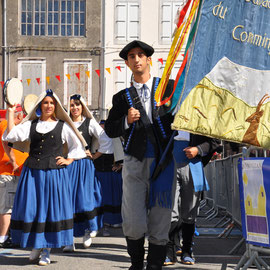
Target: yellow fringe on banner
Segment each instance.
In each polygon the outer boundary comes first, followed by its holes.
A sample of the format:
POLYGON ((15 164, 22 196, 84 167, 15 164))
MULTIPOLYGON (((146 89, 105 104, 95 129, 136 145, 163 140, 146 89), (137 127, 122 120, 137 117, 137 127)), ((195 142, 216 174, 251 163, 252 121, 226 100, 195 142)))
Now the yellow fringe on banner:
POLYGON ((170 75, 175 62, 184 44, 189 32, 190 27, 192 23, 200 2, 202 0, 194 0, 192 4, 191 10, 188 16, 179 27, 177 30, 171 46, 163 73, 162 77, 155 94, 155 99, 157 103, 157 107, 162 105, 161 99, 162 101, 163 96, 169 80, 170 75))

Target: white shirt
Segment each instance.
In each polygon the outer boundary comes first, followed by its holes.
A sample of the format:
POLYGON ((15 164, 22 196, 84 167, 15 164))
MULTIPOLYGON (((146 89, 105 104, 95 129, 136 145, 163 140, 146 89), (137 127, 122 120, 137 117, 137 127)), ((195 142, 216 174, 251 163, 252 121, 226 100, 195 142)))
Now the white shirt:
POLYGON ((149 92, 150 99, 149 97, 144 103, 140 97, 142 105, 144 108, 146 112, 146 114, 151 122, 152 124, 152 116, 151 99, 151 90, 153 82, 153 78, 151 76, 150 78, 145 84, 139 83, 133 80, 133 85, 136 89, 139 97, 141 96, 141 88, 142 88, 144 84, 145 86, 149 92))
MULTIPOLYGON (((151 76, 149 80, 145 83, 144 84, 140 83, 138 83, 133 79, 132 81, 133 85, 137 91, 139 98, 141 95, 141 88, 145 85, 149 92, 150 98, 148 98, 145 102, 140 98, 142 105, 144 108, 149 119, 151 123, 153 123, 152 119, 152 115, 151 98, 151 92, 153 81, 153 77, 151 76)), ((127 122, 127 116, 125 119, 125 129, 128 129, 129 127, 128 123, 127 122)))
MULTIPOLYGON (((90 136, 94 136, 98 141, 99 147, 97 151, 104 154, 108 154, 113 153, 113 146, 112 141, 106 134, 102 127, 98 124, 96 120, 92 118, 91 120, 90 118, 89 129, 88 131, 90 136)), ((79 128, 85 119, 85 117, 83 117, 82 121, 77 122, 73 122, 76 128, 79 128)))
MULTIPOLYGON (((67 143, 68 149, 68 158, 79 159, 86 157, 86 154, 83 146, 81 142, 77 136, 68 124, 64 123, 61 135, 62 143, 67 143)), ((29 120, 21 124, 14 126, 7 136, 5 131, 1 140, 6 141, 13 143, 17 141, 21 141, 21 142, 30 140, 30 130, 32 121, 29 120)), ((36 127, 36 131, 44 134, 49 132, 53 130, 59 121, 48 122, 50 121, 43 121, 39 120, 36 127)))

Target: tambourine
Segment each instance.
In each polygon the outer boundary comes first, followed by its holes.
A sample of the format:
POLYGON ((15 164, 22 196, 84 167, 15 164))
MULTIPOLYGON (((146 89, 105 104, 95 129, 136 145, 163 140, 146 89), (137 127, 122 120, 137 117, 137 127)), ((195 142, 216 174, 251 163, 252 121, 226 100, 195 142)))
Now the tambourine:
POLYGON ((26 115, 28 115, 31 111, 35 104, 38 98, 39 97, 34 94, 27 94, 29 95, 25 96, 23 103, 23 110, 26 115))
POLYGON ((10 105, 13 106, 13 105, 21 103, 22 98, 23 94, 23 86, 21 81, 17 78, 11 78, 6 81, 3 87, 3 97, 5 102, 10 105))

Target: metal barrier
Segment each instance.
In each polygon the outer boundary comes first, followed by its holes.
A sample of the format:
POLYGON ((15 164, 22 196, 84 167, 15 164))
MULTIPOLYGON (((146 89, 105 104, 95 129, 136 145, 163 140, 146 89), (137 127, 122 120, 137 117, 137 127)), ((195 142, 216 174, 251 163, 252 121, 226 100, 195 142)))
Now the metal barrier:
POLYGON ((230 156, 224 159, 216 160, 209 163, 205 168, 205 173, 210 187, 209 191, 205 192, 205 199, 212 201, 213 206, 212 211, 218 211, 218 209, 225 209, 227 213, 231 216, 232 220, 241 226, 241 220, 240 201, 239 194, 238 171, 237 166, 238 160, 243 154, 238 154, 236 155, 230 156))
MULTIPOLYGON (((239 190, 238 167, 238 160, 242 155, 242 154, 238 154, 219 160, 215 160, 209 163, 205 168, 205 172, 210 188, 209 192, 205 192, 205 200, 212 202, 212 208, 208 211, 208 215, 207 219, 210 219, 216 216, 220 209, 223 209, 230 218, 229 222, 225 222, 223 225, 230 223, 219 237, 224 235, 226 232, 230 233, 236 223, 241 229, 241 220, 240 197, 239 190)), ((234 270, 238 270, 241 268, 245 270, 252 265, 255 265, 259 269, 265 268, 270 270, 270 266, 267 265, 259 255, 259 252, 267 254, 270 254, 269 248, 266 248, 249 244, 246 244, 246 251, 234 270)), ((258 149, 251 147, 248 149, 243 149, 243 157, 244 156, 248 157, 252 150, 257 158, 258 156, 258 149)), ((231 254, 245 242, 244 237, 229 253, 231 254)), ((263 157, 267 155, 267 151, 263 151, 263 157)))

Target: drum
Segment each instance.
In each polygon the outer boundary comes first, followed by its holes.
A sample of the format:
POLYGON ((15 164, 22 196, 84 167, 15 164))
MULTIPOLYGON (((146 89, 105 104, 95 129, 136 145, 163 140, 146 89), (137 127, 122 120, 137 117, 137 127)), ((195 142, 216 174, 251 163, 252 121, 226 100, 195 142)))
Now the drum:
POLYGON ((11 78, 6 81, 3 87, 3 97, 5 102, 10 105, 13 106, 16 104, 20 104, 22 99, 23 93, 23 86, 21 81, 17 78, 11 78))
POLYGON ((31 111, 36 103, 36 102, 38 98, 39 97, 34 94, 28 94, 28 95, 24 97, 23 106, 23 110, 26 115, 28 115, 31 111))

